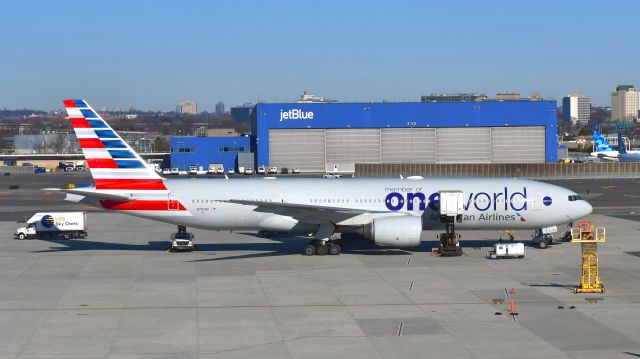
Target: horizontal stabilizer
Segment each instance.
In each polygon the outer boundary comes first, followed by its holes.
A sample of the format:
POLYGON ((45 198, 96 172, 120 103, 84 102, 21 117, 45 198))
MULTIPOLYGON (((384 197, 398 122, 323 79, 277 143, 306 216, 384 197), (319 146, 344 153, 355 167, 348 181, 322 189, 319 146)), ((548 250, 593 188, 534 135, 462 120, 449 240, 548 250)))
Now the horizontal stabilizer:
POLYGON ((41 189, 44 191, 55 191, 72 194, 84 196, 90 198, 101 200, 101 199, 117 201, 128 202, 133 201, 137 199, 136 197, 131 197, 117 194, 107 193, 101 191, 99 192, 92 187, 89 188, 76 188, 70 189, 50 188, 41 189))

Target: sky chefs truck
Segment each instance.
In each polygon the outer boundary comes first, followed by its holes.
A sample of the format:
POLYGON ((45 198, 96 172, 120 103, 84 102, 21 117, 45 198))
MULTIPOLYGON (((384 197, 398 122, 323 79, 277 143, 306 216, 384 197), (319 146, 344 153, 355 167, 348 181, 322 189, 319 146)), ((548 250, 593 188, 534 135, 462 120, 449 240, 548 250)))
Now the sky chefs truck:
POLYGON ((86 214, 83 212, 45 212, 34 214, 30 219, 26 221, 26 226, 17 229, 14 237, 18 239, 35 238, 40 238, 46 236, 61 236, 66 239, 77 238, 84 238, 87 234, 87 227, 86 214))

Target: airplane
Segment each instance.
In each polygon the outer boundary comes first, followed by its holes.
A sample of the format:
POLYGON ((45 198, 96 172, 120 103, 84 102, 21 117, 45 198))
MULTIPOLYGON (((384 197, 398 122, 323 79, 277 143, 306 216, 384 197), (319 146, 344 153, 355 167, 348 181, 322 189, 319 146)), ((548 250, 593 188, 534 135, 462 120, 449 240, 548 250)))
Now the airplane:
POLYGON ((591 156, 596 157, 617 157, 618 153, 608 142, 605 137, 601 135, 599 131, 594 130, 593 133, 595 147, 595 151, 591 153, 591 156))
POLYGON ((640 153, 635 153, 627 152, 625 145, 625 143, 621 133, 619 131, 618 133, 618 141, 619 147, 618 145, 619 152, 618 157, 617 157, 620 162, 640 162, 640 153))
POLYGON ((54 189, 68 194, 66 199, 112 211, 177 225, 179 233, 184 233, 187 227, 212 230, 245 230, 285 232, 292 235, 308 235, 311 242, 303 249, 306 255, 340 254, 341 246, 334 233, 356 233, 378 245, 400 247, 419 246, 423 229, 445 228, 446 232, 439 237, 442 249, 455 248, 456 255, 460 253, 455 226, 464 229, 534 229, 541 234, 543 228, 570 223, 591 213, 593 207, 573 191, 555 185, 529 180, 502 178, 424 178, 416 176, 404 178, 350 178, 338 179, 269 177, 248 179, 168 179, 159 176, 82 98, 63 101, 94 182, 92 187, 54 189), (452 217, 442 215, 441 196, 456 192, 461 212, 452 217))
MULTIPOLYGON (((619 142, 618 150, 614 149, 608 142, 604 136, 599 132, 594 130, 593 133, 595 147, 595 151, 591 153, 591 156, 596 157, 605 157, 618 158, 619 154, 620 144, 621 142, 619 142)), ((640 154, 640 151, 634 150, 628 150, 627 152, 625 148, 626 153, 632 154, 640 154)), ((624 142, 622 142, 623 147, 624 147, 624 142)))

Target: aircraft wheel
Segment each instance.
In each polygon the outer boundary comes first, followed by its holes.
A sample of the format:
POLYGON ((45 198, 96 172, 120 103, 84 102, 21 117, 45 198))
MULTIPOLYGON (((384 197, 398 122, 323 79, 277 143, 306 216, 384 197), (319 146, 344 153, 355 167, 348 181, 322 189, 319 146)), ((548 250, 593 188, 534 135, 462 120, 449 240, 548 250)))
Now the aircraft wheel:
POLYGON ((329 246, 329 254, 332 255, 339 255, 341 252, 341 246, 338 244, 333 244, 329 246))
POLYGON ((316 255, 323 256, 327 254, 328 249, 326 245, 322 244, 317 244, 315 250, 316 248, 316 255))
POLYGON ((314 245, 310 244, 306 246, 305 247, 303 253, 304 255, 309 256, 313 256, 315 253, 316 249, 314 245))

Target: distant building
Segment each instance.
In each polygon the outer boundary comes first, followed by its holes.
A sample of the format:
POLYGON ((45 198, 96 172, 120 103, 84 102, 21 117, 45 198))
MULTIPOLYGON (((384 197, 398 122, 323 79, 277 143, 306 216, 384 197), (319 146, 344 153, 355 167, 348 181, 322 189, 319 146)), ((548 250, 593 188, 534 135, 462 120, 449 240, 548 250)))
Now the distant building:
POLYGON ((235 129, 231 128, 215 128, 213 129, 206 129, 206 137, 235 137, 240 136, 240 132, 239 134, 235 129))
POLYGON ((176 111, 178 114, 185 115, 195 115, 198 113, 197 108, 197 103, 194 101, 189 100, 182 103, 177 106, 176 111))
POLYGON ((562 104, 563 108, 563 123, 566 125, 570 123, 574 125, 584 126, 589 123, 591 116, 591 108, 590 97, 582 95, 578 93, 573 93, 563 98, 562 104))
POLYGON ((221 101, 215 105, 215 113, 217 116, 221 116, 224 114, 225 110, 225 106, 223 102, 221 101))
POLYGON ((231 116, 238 122, 247 122, 251 119, 251 115, 252 115, 255 108, 254 104, 248 103, 239 106, 231 107, 230 110, 231 116))
POLYGON ((517 92, 502 92, 496 94, 496 100, 508 101, 517 100, 522 100, 521 94, 517 92))
POLYGON ((75 134, 57 133, 48 133, 46 134, 20 135, 15 135, 13 139, 15 154, 45 154, 68 153, 81 153, 75 134))
POLYGON ((429 95, 425 95, 421 96, 421 102, 474 102, 486 100, 487 98, 486 94, 475 93, 445 93, 441 94, 433 93, 429 95))
POLYGON ((305 90, 301 96, 300 95, 300 100, 296 101, 299 103, 324 103, 337 102, 337 100, 333 100, 327 99, 325 97, 312 94, 306 91, 305 90))
MULTIPOLYGON (((249 137, 244 136, 202 137, 197 137, 177 136, 171 138, 170 143, 171 148, 170 159, 171 166, 185 171, 192 166, 202 167, 203 170, 207 170, 210 164, 221 164, 226 171, 237 168, 236 165, 241 157, 249 153, 251 146, 249 137)), ((253 160, 251 163, 248 167, 252 166, 253 160)))
POLYGON ((638 119, 638 93, 632 85, 619 85, 614 92, 611 93, 612 99, 612 121, 632 121, 638 119))
POLYGON ((421 96, 421 102, 473 102, 496 101, 542 101, 543 99, 540 93, 534 93, 529 97, 522 97, 520 93, 516 92, 500 92, 502 93, 497 93, 495 98, 488 98, 485 94, 479 93, 433 93, 429 95, 425 95, 421 96))

